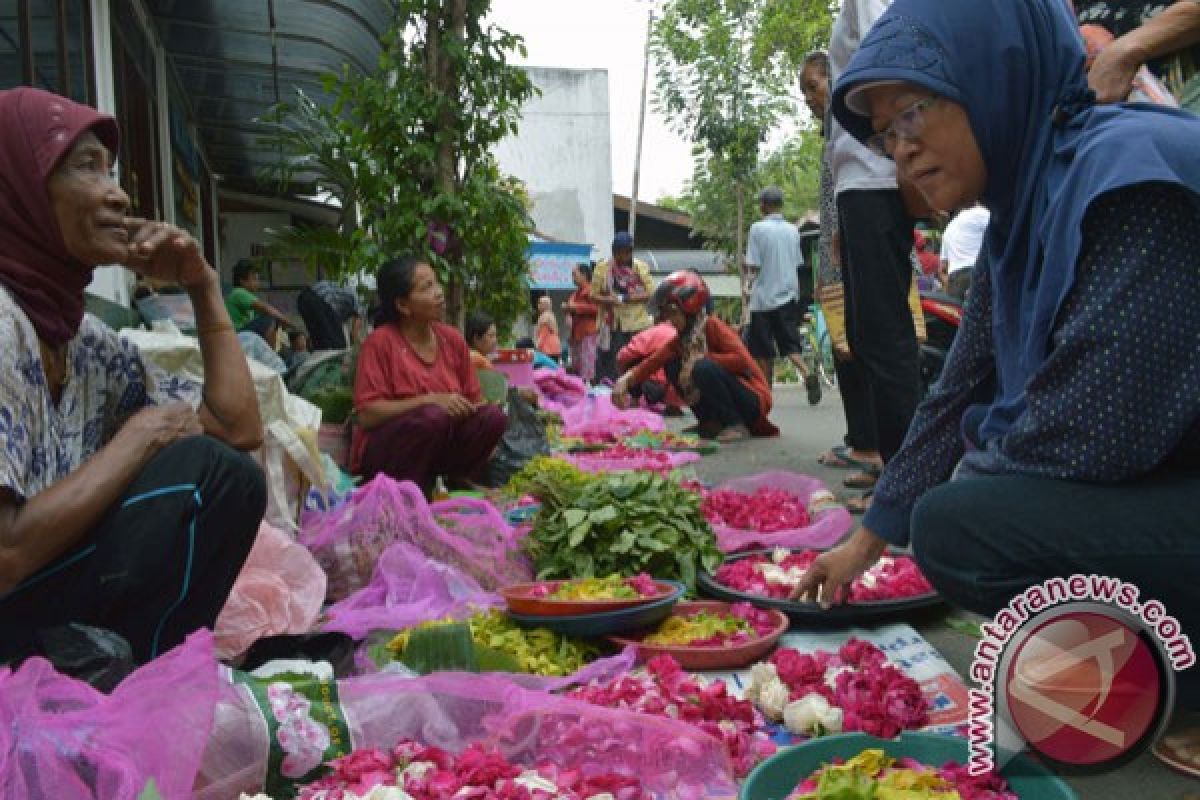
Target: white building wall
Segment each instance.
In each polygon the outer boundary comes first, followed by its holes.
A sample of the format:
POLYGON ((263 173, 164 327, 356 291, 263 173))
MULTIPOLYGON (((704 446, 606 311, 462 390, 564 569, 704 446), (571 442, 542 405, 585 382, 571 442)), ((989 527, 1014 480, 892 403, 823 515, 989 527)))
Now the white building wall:
POLYGON ((518 133, 498 144, 495 151, 501 170, 524 181, 534 205, 532 214, 537 230, 552 239, 593 245, 593 257, 605 257, 609 251, 613 230, 611 137, 607 71, 531 67, 526 70, 541 93, 525 105, 518 133))

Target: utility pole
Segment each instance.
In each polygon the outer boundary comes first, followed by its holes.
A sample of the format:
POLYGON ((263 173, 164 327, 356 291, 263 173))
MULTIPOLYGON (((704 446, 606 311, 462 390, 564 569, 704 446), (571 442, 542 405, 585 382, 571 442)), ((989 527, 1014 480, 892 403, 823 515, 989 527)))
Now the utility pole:
POLYGON ((637 135, 631 199, 629 215, 628 231, 631 236, 635 236, 637 216, 641 159, 646 107, 651 36, 654 20, 653 8, 648 13, 648 18, 644 58, 644 68, 639 109, 638 131, 637 135))

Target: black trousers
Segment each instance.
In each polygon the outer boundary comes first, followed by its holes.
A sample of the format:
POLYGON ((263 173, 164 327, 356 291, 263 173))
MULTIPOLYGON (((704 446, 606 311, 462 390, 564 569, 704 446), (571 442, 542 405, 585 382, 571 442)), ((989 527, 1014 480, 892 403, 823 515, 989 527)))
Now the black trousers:
POLYGON ((110 629, 127 638, 138 662, 146 662, 182 642, 189 633, 214 623, 253 544, 266 506, 265 482, 261 469, 251 458, 209 437, 192 437, 168 445, 145 468, 120 500, 77 548, 0 598, 0 662, 20 657, 34 649, 38 630, 74 622, 110 629))
MULTIPOLYGON (((757 396, 740 382, 736 376, 709 359, 701 359, 693 366, 692 383, 701 398, 690 407, 700 426, 718 424, 722 428, 739 425, 752 426, 760 416, 760 404, 757 396)), ((681 397, 686 396, 678 380, 683 364, 679 358, 666 364, 665 372, 681 397)))
MULTIPOLYGON (((1158 599, 1196 646, 1200 635, 1200 472, 1162 472, 1136 481, 1118 484, 1098 484, 1019 476, 972 478, 951 482, 931 490, 916 505, 912 520, 912 548, 922 571, 944 597, 962 607, 991 617, 1023 590, 1051 578, 1093 574, 1123 579, 1141 590, 1140 603, 1158 599)), ((1200 670, 1194 667, 1178 674, 1180 704, 1187 708, 1200 709, 1200 670)))
POLYGON ((837 196, 841 242, 848 342, 871 390, 875 412, 878 448, 885 462, 900 448, 920 398, 919 351, 908 298, 913 276, 910 255, 913 244, 913 224, 896 189, 872 191, 846 191, 837 196))
POLYGON ((634 336, 640 332, 610 331, 610 347, 606 350, 599 350, 597 354, 595 378, 597 382, 607 379, 614 382, 620 377, 620 370, 617 360, 620 350, 627 346, 634 336))
POLYGON ((330 306, 312 288, 304 288, 297 297, 297 308, 305 324, 310 341, 310 349, 314 351, 325 350, 340 350, 348 347, 342 321, 330 306))
POLYGON ((865 375, 860 365, 854 360, 842 360, 835 357, 834 364, 838 382, 838 388, 842 403, 847 424, 846 444, 852 448, 869 452, 878 450, 878 439, 873 396, 865 375))

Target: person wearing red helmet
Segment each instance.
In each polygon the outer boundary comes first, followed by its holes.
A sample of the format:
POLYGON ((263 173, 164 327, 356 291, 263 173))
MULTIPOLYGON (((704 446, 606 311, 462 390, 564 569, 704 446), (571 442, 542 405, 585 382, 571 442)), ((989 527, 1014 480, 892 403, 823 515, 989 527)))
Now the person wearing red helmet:
POLYGON ((724 442, 738 441, 753 435, 770 436, 780 432, 768 419, 772 404, 771 390, 763 373, 734 330, 718 318, 707 313, 710 291, 701 277, 693 271, 679 271, 668 276, 657 292, 663 317, 676 329, 676 336, 655 353, 622 375, 613 389, 613 403, 622 408, 629 404, 629 386, 641 383, 661 367, 696 416, 702 436, 724 442))

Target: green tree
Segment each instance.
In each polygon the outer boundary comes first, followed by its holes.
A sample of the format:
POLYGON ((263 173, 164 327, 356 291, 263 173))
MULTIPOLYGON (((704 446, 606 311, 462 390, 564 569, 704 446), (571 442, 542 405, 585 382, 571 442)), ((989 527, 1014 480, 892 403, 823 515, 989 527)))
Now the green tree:
POLYGON ((768 0, 763 10, 761 22, 754 40, 754 59, 759 62, 781 60, 781 67, 795 75, 800 71, 805 55, 814 50, 827 48, 833 19, 840 5, 839 0, 768 0))
POLYGON ((341 200, 346 214, 341 235, 347 246, 346 262, 372 271, 392 256, 411 252, 429 260, 447 285, 449 318, 460 323, 469 297, 477 298, 506 328, 524 307, 527 236, 532 227, 523 188, 513 178, 502 175, 491 152, 495 144, 517 130, 521 106, 536 92, 526 73, 506 61, 512 53, 525 53, 522 38, 485 22, 492 0, 393 0, 394 22, 385 37, 377 71, 365 77, 348 67, 324 82, 337 101, 330 108, 298 106, 276 112, 282 157, 269 176, 282 181, 315 165, 303 157, 315 144, 293 133, 282 121, 301 113, 299 127, 322 138, 318 152, 341 164, 345 188, 318 183, 341 200))
MULTIPOLYGON (((745 195, 751 199, 766 186, 778 186, 783 190, 785 198, 784 215, 794 221, 809 211, 818 209, 820 160, 823 141, 816 131, 801 130, 776 149, 765 154, 745 182, 745 195)), ((697 160, 693 175, 678 198, 673 198, 678 208, 692 215, 692 230, 704 239, 708 247, 717 249, 731 256, 738 253, 736 199, 732 176, 725 171, 726 163, 719 159, 697 160)))
POLYGON ((669 0, 651 35, 651 49, 657 65, 656 102, 678 130, 695 144, 698 168, 693 183, 724 179, 731 183, 734 196, 734 252, 741 253, 745 227, 745 186, 758 164, 760 146, 778 119, 790 111, 789 87, 792 82, 782 59, 764 58, 756 45, 771 0, 669 0))

